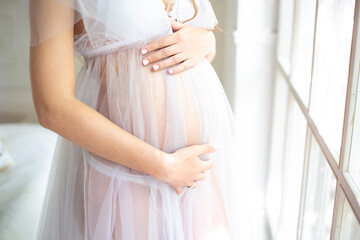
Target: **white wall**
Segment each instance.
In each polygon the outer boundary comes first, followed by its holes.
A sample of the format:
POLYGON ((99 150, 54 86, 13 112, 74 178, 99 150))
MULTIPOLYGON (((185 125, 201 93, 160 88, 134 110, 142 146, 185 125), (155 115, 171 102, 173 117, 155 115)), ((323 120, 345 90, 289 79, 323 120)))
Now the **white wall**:
POLYGON ((273 83, 275 66, 275 55, 277 16, 277 0, 258 0, 254 1, 240 0, 238 9, 238 26, 237 30, 234 34, 236 45, 236 54, 237 58, 236 67, 235 99, 234 110, 242 129, 243 139, 244 153, 253 163, 254 171, 258 173, 255 180, 260 191, 264 193, 267 170, 270 141, 270 135, 272 104, 273 83))
POLYGON ((14 8, 18 5, 16 0, 1 0, 0 5, 0 122, 36 121, 31 95, 28 68, 28 48, 15 48, 14 44, 17 39, 17 34, 24 29, 23 27, 18 25, 18 17, 15 13, 20 13, 14 8))
POLYGON ((268 170, 271 124, 273 83, 275 64, 275 51, 277 31, 277 16, 278 0, 213 0, 213 6, 222 5, 221 9, 225 9, 225 15, 220 15, 225 29, 228 33, 220 40, 223 54, 219 60, 223 64, 215 61, 214 66, 218 72, 235 114, 239 128, 240 144, 239 149, 242 153, 243 159, 241 160, 248 175, 243 178, 247 180, 248 188, 244 194, 248 198, 250 211, 250 218, 248 222, 249 231, 245 239, 267 239, 268 237, 263 206, 268 170))

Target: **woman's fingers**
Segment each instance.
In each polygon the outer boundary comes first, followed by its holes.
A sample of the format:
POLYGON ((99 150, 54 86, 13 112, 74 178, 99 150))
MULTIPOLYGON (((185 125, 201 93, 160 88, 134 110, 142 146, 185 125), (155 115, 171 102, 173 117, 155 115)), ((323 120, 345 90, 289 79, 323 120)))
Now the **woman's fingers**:
MULTIPOLYGON (((170 46, 177 43, 179 41, 179 37, 181 37, 182 36, 177 33, 175 34, 171 34, 162 38, 152 42, 146 45, 141 51, 143 55, 145 55, 150 53, 153 51, 170 46)), ((174 32, 175 32, 181 29, 184 25, 184 24, 171 20, 171 25, 174 32)))
POLYGON ((195 180, 197 181, 201 181, 205 179, 206 178, 206 174, 207 173, 203 172, 197 176, 195 180))
MULTIPOLYGON (((186 60, 186 58, 184 54, 177 54, 173 56, 160 62, 153 65, 153 70, 156 71, 161 70, 174 65, 182 62, 186 60)), ((169 74, 171 74, 171 72, 168 71, 169 74)))
POLYGON ((193 183, 193 181, 200 181, 206 179, 206 171, 212 169, 214 162, 214 160, 210 158, 204 161, 199 159, 199 155, 213 152, 217 150, 217 144, 208 143, 206 144, 192 145, 192 146, 181 148, 177 150, 173 153, 168 156, 174 156, 174 160, 169 162, 169 176, 173 176, 166 182, 172 185, 179 195, 181 193, 181 189, 175 186, 191 186, 193 183))
POLYGON ((191 154, 198 156, 202 154, 211 153, 217 150, 218 149, 218 145, 214 143, 206 143, 208 144, 203 144, 190 146, 191 150, 191 154))
POLYGON ((185 24, 176 21, 172 19, 171 20, 171 26, 173 31, 175 32, 181 29, 184 25, 185 24))
POLYGON ((209 159, 205 161, 202 161, 201 166, 201 171, 204 172, 211 169, 213 166, 214 161, 211 159, 209 159))
POLYGON ((176 36, 175 34, 171 34, 158 40, 152 42, 148 44, 143 48, 142 47, 141 53, 144 55, 148 54, 156 50, 164 48, 172 45, 176 43, 177 41, 176 36))
POLYGON ((181 194, 182 192, 182 187, 180 186, 175 186, 173 187, 177 194, 181 194))
POLYGON ((194 66, 197 63, 192 59, 191 58, 184 61, 184 62, 168 70, 168 73, 171 74, 176 74, 184 71, 194 66))
POLYGON ((158 51, 151 54, 144 58, 142 62, 144 66, 148 65, 162 59, 170 57, 180 53, 180 51, 177 45, 172 45, 158 51))
POLYGON ((153 70, 157 71, 167 67, 169 74, 175 74, 180 73, 194 66, 204 58, 206 57, 210 61, 213 59, 215 51, 215 38, 210 29, 198 28, 171 20, 171 26, 173 30, 173 33, 167 36, 153 42, 147 44, 141 51, 144 56, 143 65, 147 65, 155 62, 156 61, 167 60, 164 59, 181 53, 185 55, 187 59, 171 59, 172 62, 166 61, 165 66, 156 64, 153 65, 153 70), (169 63, 173 63, 172 65, 167 64, 169 63))

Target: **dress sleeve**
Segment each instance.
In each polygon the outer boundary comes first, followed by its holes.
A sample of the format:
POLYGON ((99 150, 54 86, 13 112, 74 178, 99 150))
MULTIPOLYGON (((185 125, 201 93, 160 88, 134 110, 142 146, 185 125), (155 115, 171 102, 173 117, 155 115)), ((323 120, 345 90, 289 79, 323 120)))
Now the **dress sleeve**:
MULTIPOLYGON (((77 22, 81 20, 88 39, 88 47, 96 48, 98 46, 104 45, 108 42, 118 41, 126 43, 130 42, 134 42, 156 36, 161 35, 172 30, 167 14, 164 10, 164 5, 162 0, 153 1, 147 0, 58 0, 20 0, 18 2, 29 3, 30 23, 30 47, 38 46, 48 39, 61 34, 72 29, 77 22)), ((198 27, 210 29, 214 29, 218 22, 211 4, 208 0, 195 0, 197 8, 197 12, 196 17, 185 23, 198 27)), ((175 0, 173 8, 170 13, 181 22, 183 22, 193 17, 195 12, 192 0, 175 0)))
POLYGON ((62 34, 69 30, 73 28, 74 24, 80 19, 75 19, 75 0, 29 0, 29 8, 30 30, 30 46, 35 47, 40 45, 48 39, 62 34))
MULTIPOLYGON (((31 46, 36 46, 40 44, 50 37, 60 34, 74 26, 74 24, 81 20, 88 38, 90 47, 95 47, 114 41, 119 41, 127 43, 145 39, 149 36, 159 35, 172 29, 166 13, 163 8, 162 0, 153 1, 147 0, 30 0, 30 6, 31 46)), ((28 0, 18 0, 22 2, 28 0)))
MULTIPOLYGON (((208 0, 195 0, 197 8, 197 13, 195 17, 191 20, 186 22, 186 24, 194 26, 213 30, 218 23, 218 21, 214 11, 211 4, 208 0)), ((180 22, 184 22, 187 20, 192 18, 195 13, 194 7, 192 1, 193 0, 176 0, 172 9, 169 13, 171 18, 175 19, 180 22)))

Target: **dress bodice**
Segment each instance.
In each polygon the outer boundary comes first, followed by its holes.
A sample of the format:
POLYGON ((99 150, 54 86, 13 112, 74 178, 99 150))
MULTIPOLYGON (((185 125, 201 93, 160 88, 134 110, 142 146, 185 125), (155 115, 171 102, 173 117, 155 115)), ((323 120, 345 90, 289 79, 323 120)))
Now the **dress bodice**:
MULTIPOLYGON (((162 0, 138 0, 134 1, 122 0, 116 1, 108 1, 106 6, 98 6, 96 11, 90 11, 87 6, 77 6, 77 14, 84 20, 84 32, 74 38, 75 51, 86 58, 109 53, 116 51, 120 49, 129 47, 140 42, 150 41, 172 33, 170 18, 182 22, 194 17, 195 11, 192 0, 173 0, 171 7, 168 12, 162 0)), ((196 0, 197 12, 196 17, 186 23, 198 27, 212 29, 218 23, 210 2, 207 0, 196 0)))

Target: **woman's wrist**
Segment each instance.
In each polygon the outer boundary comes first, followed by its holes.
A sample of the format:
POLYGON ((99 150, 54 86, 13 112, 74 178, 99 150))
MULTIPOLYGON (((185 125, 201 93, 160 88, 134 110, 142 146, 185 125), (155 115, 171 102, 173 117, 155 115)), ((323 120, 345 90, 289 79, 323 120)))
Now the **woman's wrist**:
POLYGON ((151 174, 153 177, 159 180, 166 182, 169 177, 171 174, 171 169, 172 163, 171 165, 172 160, 172 156, 169 154, 160 150, 155 148, 154 157, 156 163, 155 168, 153 174, 151 174))

